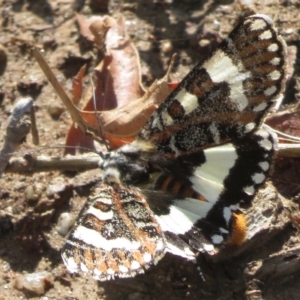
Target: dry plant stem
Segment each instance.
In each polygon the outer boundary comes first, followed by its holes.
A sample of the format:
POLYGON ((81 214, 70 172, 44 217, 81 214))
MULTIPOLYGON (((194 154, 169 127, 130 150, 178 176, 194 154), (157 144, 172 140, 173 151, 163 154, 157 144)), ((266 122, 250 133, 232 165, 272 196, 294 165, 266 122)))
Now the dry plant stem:
POLYGON ((299 158, 300 156, 300 144, 289 144, 279 143, 278 146, 278 156, 282 157, 299 158))
POLYGON ((42 55, 37 48, 34 48, 31 50, 32 54, 38 63, 40 67, 58 95, 66 107, 71 116, 73 120, 79 127, 83 132, 86 132, 86 127, 83 122, 82 119, 79 114, 77 109, 73 104, 70 98, 66 92, 60 84, 49 66, 42 55))
POLYGON ((31 130, 32 138, 34 146, 35 145, 39 145, 39 136, 37 127, 36 122, 35 113, 35 109, 32 107, 30 111, 31 130))
POLYGON ((39 156, 35 157, 30 154, 26 154, 24 157, 20 157, 12 159, 7 166, 5 171, 11 173, 25 174, 41 172, 52 171, 82 171, 99 168, 99 162, 101 159, 98 154, 91 153, 78 156, 57 157, 39 156))
POLYGON ((26 136, 30 131, 31 126, 30 119, 30 113, 32 109, 33 105, 33 99, 28 97, 29 98, 23 98, 18 101, 15 105, 13 109, 12 114, 9 119, 6 131, 2 148, 0 150, 0 176, 1 176, 9 160, 12 155, 17 149, 19 145, 23 142, 26 136))

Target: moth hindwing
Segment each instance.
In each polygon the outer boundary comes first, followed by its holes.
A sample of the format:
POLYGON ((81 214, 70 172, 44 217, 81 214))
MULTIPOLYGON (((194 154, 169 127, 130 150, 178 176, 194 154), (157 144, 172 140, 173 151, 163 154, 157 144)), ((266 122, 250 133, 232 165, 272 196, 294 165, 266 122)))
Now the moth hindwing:
POLYGON ((286 45, 275 29, 272 20, 264 15, 252 15, 239 24, 202 65, 197 65, 183 80, 151 117, 134 142, 105 155, 101 167, 103 171, 103 184, 89 200, 82 211, 62 250, 62 257, 69 271, 74 272, 81 271, 92 274, 97 280, 106 280, 118 277, 131 277, 156 263, 167 251, 190 260, 195 260, 195 253, 200 251, 214 252, 219 246, 228 244, 239 245, 247 238, 247 220, 240 207, 249 205, 256 192, 265 180, 270 169, 273 154, 276 148, 276 136, 261 125, 266 115, 283 89, 286 75, 286 45))

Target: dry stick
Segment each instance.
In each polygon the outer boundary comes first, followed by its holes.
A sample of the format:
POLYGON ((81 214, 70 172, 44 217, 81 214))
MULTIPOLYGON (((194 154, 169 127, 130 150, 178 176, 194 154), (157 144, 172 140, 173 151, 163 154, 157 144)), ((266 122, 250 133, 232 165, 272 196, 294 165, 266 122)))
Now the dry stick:
POLYGON ((99 155, 94 153, 88 153, 78 156, 55 157, 51 157, 43 155, 36 157, 28 153, 22 157, 13 158, 9 163, 5 171, 11 173, 26 174, 39 172, 54 171, 84 171, 92 169, 95 169, 99 167, 99 163, 101 159, 99 155))
POLYGON ((33 105, 33 99, 28 97, 29 98, 23 98, 18 101, 15 105, 13 109, 12 114, 9 119, 6 131, 2 148, 0 150, 0 177, 6 167, 9 160, 12 155, 17 149, 19 145, 23 142, 27 135, 30 131, 31 126, 30 119, 30 113, 32 109, 33 105))
POLYGON ((79 114, 77 109, 74 105, 65 91, 56 78, 50 67, 48 65, 44 58, 37 48, 33 47, 31 50, 31 52, 34 57, 38 63, 40 67, 58 95, 66 107, 72 118, 74 123, 76 123, 83 132, 86 132, 87 130, 86 126, 83 121, 79 114))
POLYGON ((45 75, 64 104, 72 118, 75 125, 77 125, 82 132, 88 135, 91 135, 94 140, 101 141, 98 136, 98 130, 93 128, 88 125, 80 115, 79 111, 73 103, 68 95, 56 78, 54 74, 42 55, 37 48, 33 47, 31 50, 31 52, 34 57, 43 71, 45 75))
POLYGON ((299 158, 300 156, 300 144, 289 144, 279 143, 278 146, 278 151, 277 151, 279 156, 281 157, 294 158, 299 158))
POLYGON ((34 145, 39 145, 39 135, 37 127, 35 114, 35 110, 32 106, 30 113, 31 128, 32 140, 34 145))

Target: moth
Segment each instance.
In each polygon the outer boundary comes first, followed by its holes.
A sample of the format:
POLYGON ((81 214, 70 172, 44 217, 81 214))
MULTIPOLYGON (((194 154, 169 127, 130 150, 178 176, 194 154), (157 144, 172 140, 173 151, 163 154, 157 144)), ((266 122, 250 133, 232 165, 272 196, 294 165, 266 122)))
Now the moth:
POLYGON ((212 252, 223 245, 240 245, 247 237, 246 219, 239 207, 250 204, 257 191, 268 175, 276 145, 276 135, 262 126, 262 122, 284 89, 286 72, 286 45, 275 29, 272 20, 266 15, 257 14, 244 19, 203 63, 196 65, 154 113, 140 132, 135 141, 111 152, 104 154, 100 167, 103 172, 103 183, 89 199, 83 208, 74 227, 71 231, 62 250, 63 261, 70 272, 83 272, 91 274, 97 280, 132 277, 155 264, 168 252, 194 261, 197 252, 212 252))

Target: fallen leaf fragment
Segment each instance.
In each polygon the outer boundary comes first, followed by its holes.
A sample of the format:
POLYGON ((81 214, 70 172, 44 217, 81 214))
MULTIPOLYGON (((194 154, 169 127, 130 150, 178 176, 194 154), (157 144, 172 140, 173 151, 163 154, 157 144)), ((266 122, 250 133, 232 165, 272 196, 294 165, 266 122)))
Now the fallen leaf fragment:
MULTIPOLYGON (((145 124, 148 119, 161 103, 169 94, 172 89, 167 83, 167 76, 160 80, 153 83, 147 92, 141 84, 141 76, 139 56, 137 51, 129 40, 125 27, 124 19, 122 17, 117 20, 107 16, 101 18, 99 17, 84 21, 83 17, 78 15, 78 19, 80 24, 80 33, 93 42, 94 41, 99 49, 106 49, 105 56, 95 70, 96 85, 95 92, 95 106, 93 102, 93 98, 88 100, 86 105, 83 110, 78 111, 87 127, 94 132, 99 132, 99 122, 105 139, 109 141, 110 148, 114 149, 133 141, 136 135, 145 124), (87 30, 89 28, 91 35, 87 30)), ((93 148, 93 138, 82 134, 73 124, 68 132, 66 144, 67 148, 65 154, 75 154, 74 146, 79 146, 82 148, 93 148)), ((73 91, 74 99, 78 99, 78 95, 82 94, 82 90, 76 88, 82 85, 82 72, 76 78, 77 85, 75 90, 73 91)))
POLYGON ((300 110, 298 106, 299 105, 294 105, 294 106, 287 109, 288 110, 281 111, 277 113, 272 115, 266 119, 266 124, 279 131, 294 137, 300 137, 300 110))

